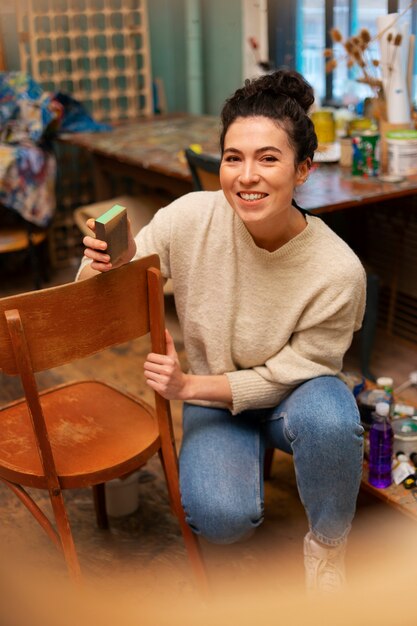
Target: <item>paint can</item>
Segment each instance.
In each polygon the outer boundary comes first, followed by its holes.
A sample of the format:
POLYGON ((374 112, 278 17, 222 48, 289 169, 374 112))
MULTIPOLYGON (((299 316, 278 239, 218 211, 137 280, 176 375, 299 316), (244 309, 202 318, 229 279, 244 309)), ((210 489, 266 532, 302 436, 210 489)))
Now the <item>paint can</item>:
POLYGON ((347 133, 349 136, 353 136, 359 133, 370 130, 374 130, 376 127, 373 122, 372 119, 364 117, 356 117, 348 122, 347 129, 347 133))
POLYGON ((380 164, 379 155, 379 148, 380 134, 371 130, 367 130, 356 134, 352 137, 353 154, 352 155, 352 176, 373 177, 378 176, 380 164))
POLYGON ((327 110, 316 110, 311 115, 311 119, 314 125, 315 130, 319 144, 322 143, 331 143, 335 142, 336 138, 336 126, 333 111, 327 110))
POLYGON ((408 456, 414 452, 417 452, 417 422, 411 419, 401 419, 393 421, 394 439, 394 455, 401 451, 408 456))
POLYGON ((105 483, 106 509, 109 516, 116 517, 120 517, 128 515, 136 511, 139 503, 139 472, 137 471, 125 478, 117 478, 105 483))
POLYGON ((417 174, 417 130, 406 130, 390 131, 386 133, 386 139, 388 155, 388 170, 389 174, 400 175, 404 176, 417 174))

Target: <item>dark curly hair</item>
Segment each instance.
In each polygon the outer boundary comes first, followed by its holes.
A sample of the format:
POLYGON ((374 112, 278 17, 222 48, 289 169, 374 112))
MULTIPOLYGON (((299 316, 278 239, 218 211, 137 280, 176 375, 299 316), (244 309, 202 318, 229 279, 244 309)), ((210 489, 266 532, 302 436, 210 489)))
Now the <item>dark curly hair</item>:
POLYGON ((314 153, 317 147, 317 139, 313 124, 307 113, 314 101, 314 95, 312 87, 299 72, 291 70, 278 70, 273 73, 251 80, 247 79, 243 87, 238 89, 231 97, 226 100, 221 112, 221 120, 222 128, 220 138, 220 147, 223 154, 225 137, 229 127, 238 117, 245 117, 264 116, 274 121, 286 131, 290 144, 294 150, 297 164, 308 158, 313 159, 314 153))

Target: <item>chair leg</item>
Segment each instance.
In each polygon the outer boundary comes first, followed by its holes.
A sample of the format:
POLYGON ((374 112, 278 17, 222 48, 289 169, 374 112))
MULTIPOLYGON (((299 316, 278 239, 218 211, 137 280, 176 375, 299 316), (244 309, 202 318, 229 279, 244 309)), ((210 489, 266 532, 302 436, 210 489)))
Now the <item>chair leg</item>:
POLYGON ((52 506, 64 556, 69 573, 74 582, 79 583, 81 579, 81 572, 78 557, 76 552, 72 534, 66 510, 64 499, 61 491, 54 491, 50 491, 50 499, 52 506))
POLYGON ((270 479, 274 452, 274 448, 267 448, 265 452, 264 461, 264 479, 266 480, 270 479))
POLYGON ((202 593, 204 597, 208 597, 210 592, 206 569, 198 540, 186 521, 184 510, 182 506, 180 494, 177 462, 175 454, 171 446, 163 446, 161 452, 161 460, 165 475, 172 508, 178 519, 192 570, 194 574, 198 588, 202 593))
MULTIPOLYGON (((163 471, 166 483, 169 489, 169 484, 167 472, 164 461, 164 457, 161 449, 159 449, 158 452, 159 457, 163 471)), ((173 515, 177 515, 177 513, 174 507, 173 503, 173 499, 170 494, 169 500, 170 506, 171 511, 173 515)))
POLYGON ((180 507, 178 511, 177 516, 190 562, 196 581, 198 587, 204 597, 210 597, 210 589, 206 570, 200 545, 197 537, 186 522, 184 511, 180 502, 180 507))
POLYGON ((101 483, 93 486, 93 493, 94 503, 96 515, 97 524, 99 528, 105 530, 109 528, 109 525, 106 507, 105 490, 105 484, 101 483))
POLYGON ((22 486, 8 481, 0 477, 0 481, 7 485, 25 506, 45 531, 54 543, 58 550, 62 549, 60 538, 56 530, 49 519, 36 503, 29 495, 22 486))

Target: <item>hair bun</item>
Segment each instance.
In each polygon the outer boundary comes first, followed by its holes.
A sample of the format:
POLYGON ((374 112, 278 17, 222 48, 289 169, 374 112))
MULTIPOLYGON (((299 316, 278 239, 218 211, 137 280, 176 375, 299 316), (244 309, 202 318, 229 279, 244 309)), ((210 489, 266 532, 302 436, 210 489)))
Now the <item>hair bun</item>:
POLYGON ((277 97, 281 96, 290 97, 297 102, 306 113, 307 113, 314 101, 314 92, 312 86, 307 82, 303 76, 294 70, 278 70, 256 80, 258 90, 268 90, 273 92, 277 97))
POLYGON ((220 138, 220 146, 223 154, 226 135, 231 124, 238 118, 254 117, 258 116, 268 118, 281 127, 287 134, 289 142, 295 153, 295 163, 301 163, 307 159, 313 160, 317 144, 317 139, 313 124, 308 114, 310 108, 314 101, 314 90, 301 74, 293 70, 282 69, 269 74, 246 80, 244 86, 236 90, 234 94, 226 100, 221 112, 221 120, 222 128, 220 138))

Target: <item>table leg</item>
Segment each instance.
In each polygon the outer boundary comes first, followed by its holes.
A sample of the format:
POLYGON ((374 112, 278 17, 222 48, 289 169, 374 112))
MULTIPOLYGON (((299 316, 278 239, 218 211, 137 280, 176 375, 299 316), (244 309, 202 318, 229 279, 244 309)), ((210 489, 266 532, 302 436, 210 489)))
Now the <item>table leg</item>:
POLYGON ((98 155, 92 155, 93 173, 93 179, 95 195, 95 199, 97 202, 105 200, 111 198, 113 194, 111 178, 102 166, 102 161, 98 155))

